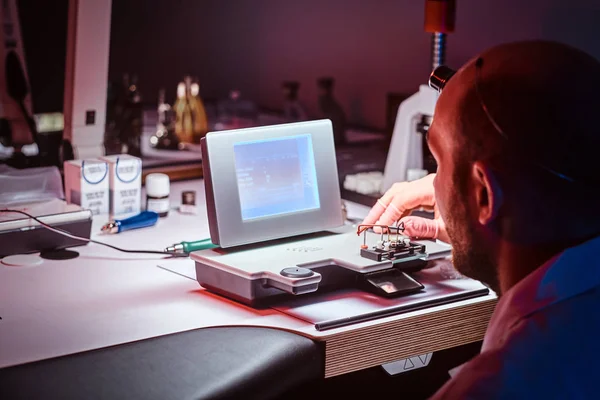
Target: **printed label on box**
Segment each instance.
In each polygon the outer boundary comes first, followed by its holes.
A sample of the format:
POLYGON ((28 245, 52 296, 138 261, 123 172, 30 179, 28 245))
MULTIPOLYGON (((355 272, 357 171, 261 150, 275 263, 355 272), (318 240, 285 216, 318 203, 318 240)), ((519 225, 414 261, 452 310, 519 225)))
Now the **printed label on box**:
POLYGON ((114 185, 111 189, 112 210, 115 215, 134 213, 139 213, 141 208, 141 161, 138 159, 119 159, 116 163, 115 168, 114 185))
POLYGON ((107 186, 108 165, 105 163, 82 163, 82 173, 81 192, 76 194, 76 197, 79 197, 80 205, 84 208, 90 209, 94 215, 108 213, 109 206, 107 186))
POLYGON ((65 181, 65 193, 67 202, 79 205, 85 209, 89 209, 95 215, 109 213, 109 168, 106 162, 94 159, 88 160, 75 160, 65 161, 64 165, 65 181))

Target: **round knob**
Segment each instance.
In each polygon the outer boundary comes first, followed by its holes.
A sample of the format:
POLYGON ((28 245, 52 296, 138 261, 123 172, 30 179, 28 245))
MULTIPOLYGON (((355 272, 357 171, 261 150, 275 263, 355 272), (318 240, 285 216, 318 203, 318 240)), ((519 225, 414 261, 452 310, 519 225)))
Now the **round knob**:
POLYGON ((312 276, 315 273, 311 270, 306 268, 298 267, 289 267, 291 268, 286 268, 281 271, 280 274, 285 277, 296 278, 304 278, 312 276))

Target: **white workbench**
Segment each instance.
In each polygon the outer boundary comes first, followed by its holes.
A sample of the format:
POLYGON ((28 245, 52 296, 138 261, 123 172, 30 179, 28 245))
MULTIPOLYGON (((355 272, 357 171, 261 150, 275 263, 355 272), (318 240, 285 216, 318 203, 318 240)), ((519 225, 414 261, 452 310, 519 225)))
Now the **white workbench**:
MULTIPOLYGON (((190 259, 166 259, 158 255, 128 254, 115 251, 95 244, 75 248, 81 255, 76 259, 64 261, 44 260, 41 265, 30 267, 11 267, 0 265, 0 368, 204 327, 241 325, 248 326, 266 326, 295 332, 325 343, 326 354, 325 377, 333 376, 415 355, 436 351, 481 340, 496 301, 495 294, 320 332, 311 324, 273 309, 257 310, 223 298, 208 292, 189 276, 194 264, 190 259)), ((172 210, 167 218, 162 218, 156 226, 114 235, 99 235, 101 225, 105 223, 107 216, 95 217, 92 228, 94 239, 129 249, 161 250, 176 242, 209 237, 202 181, 175 182, 171 186, 172 210), (184 215, 177 212, 181 190, 197 190, 198 215, 184 215)), ((348 203, 349 217, 363 218, 369 208, 356 204, 348 203)))

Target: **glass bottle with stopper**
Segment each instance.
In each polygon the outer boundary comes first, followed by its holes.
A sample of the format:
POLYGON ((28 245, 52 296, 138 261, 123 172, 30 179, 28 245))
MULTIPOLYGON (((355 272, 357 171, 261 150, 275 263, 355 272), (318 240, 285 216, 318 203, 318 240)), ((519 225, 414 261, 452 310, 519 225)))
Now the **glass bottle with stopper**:
POLYGON ((158 103, 158 120, 157 124, 159 128, 162 127, 168 127, 170 123, 170 117, 171 107, 166 101, 165 89, 163 88, 159 89, 158 103))
POLYGON ((195 143, 200 143, 201 138, 205 136, 209 129, 206 111, 202 100, 199 94, 199 90, 200 91, 198 82, 190 82, 190 103, 192 112, 193 124, 193 138, 195 143))
POLYGON ((117 103, 116 118, 116 128, 118 132, 121 148, 120 153, 128 154, 141 157, 141 140, 143 124, 143 111, 142 96, 137 81, 137 75, 124 74, 121 100, 117 103))
POLYGON ((150 145, 155 148, 160 149, 174 150, 178 149, 179 142, 178 138, 174 132, 172 110, 171 106, 165 100, 165 89, 160 89, 157 109, 158 117, 156 133, 150 137, 150 145))
POLYGON ((331 120, 333 128, 336 147, 346 143, 345 128, 346 130, 346 117, 342 107, 336 100, 333 95, 334 79, 330 77, 324 77, 318 79, 317 83, 319 88, 319 96, 318 103, 322 118, 326 118, 331 120))
POLYGON ((193 142, 193 128, 192 111, 190 106, 188 94, 189 92, 185 82, 179 82, 177 89, 177 99, 174 105, 175 117, 175 133, 179 140, 183 144, 193 142))
POLYGON ((284 98, 284 116, 287 122, 293 122, 308 120, 306 112, 301 104, 298 99, 298 92, 300 86, 298 82, 290 81, 282 83, 282 90, 284 98))

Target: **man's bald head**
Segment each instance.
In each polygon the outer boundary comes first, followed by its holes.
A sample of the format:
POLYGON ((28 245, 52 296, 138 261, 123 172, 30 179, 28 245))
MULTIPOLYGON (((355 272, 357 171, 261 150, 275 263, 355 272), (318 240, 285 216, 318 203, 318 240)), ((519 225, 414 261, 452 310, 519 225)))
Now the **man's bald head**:
POLYGON ((600 234, 600 207, 596 206, 600 185, 597 176, 596 158, 600 158, 600 127, 595 121, 596 113, 600 112, 600 62, 574 48, 557 43, 541 41, 529 41, 499 45, 487 51, 470 61, 448 80, 438 100, 433 122, 429 130, 429 146, 439 165, 434 183, 436 203, 453 247, 453 261, 456 268, 465 275, 488 283, 495 290, 508 288, 560 250, 600 234), (549 170, 572 177, 575 183, 552 174, 549 170))
POLYGON ((472 60, 459 70, 450 81, 440 97, 440 104, 447 100, 455 102, 459 118, 460 132, 468 147, 477 147, 475 156, 492 156, 499 153, 513 161, 519 157, 525 157, 578 180, 600 182, 596 177, 596 159, 600 144, 600 126, 595 120, 600 110, 600 62, 584 52, 566 45, 547 41, 527 41, 500 45, 488 50, 472 60), (482 101, 493 119, 509 139, 504 140, 487 116, 482 106, 482 101), (476 64, 480 60, 479 77, 476 64))
MULTIPOLYGON (((452 136, 456 179, 462 191, 466 190, 465 168, 480 160, 494 170, 506 194, 510 214, 513 219, 520 218, 513 230, 527 232, 521 225, 536 223, 540 231, 549 227, 545 222, 551 217, 563 221, 583 220, 584 214, 591 222, 600 223, 600 208, 595 206, 596 199, 588 198, 600 191, 600 177, 597 172, 597 160, 600 156, 600 125, 595 119, 600 110, 600 62, 582 51, 560 43, 545 41, 526 41, 499 45, 484 52, 461 68, 448 82, 439 98, 432 131, 452 136), (551 174, 548 170, 574 178, 574 184, 551 174), (508 139, 500 134, 484 110, 484 105, 494 121, 508 139), (435 127, 436 120, 444 128, 435 127)), ((574 230, 579 230, 581 224, 576 222, 574 230)))

